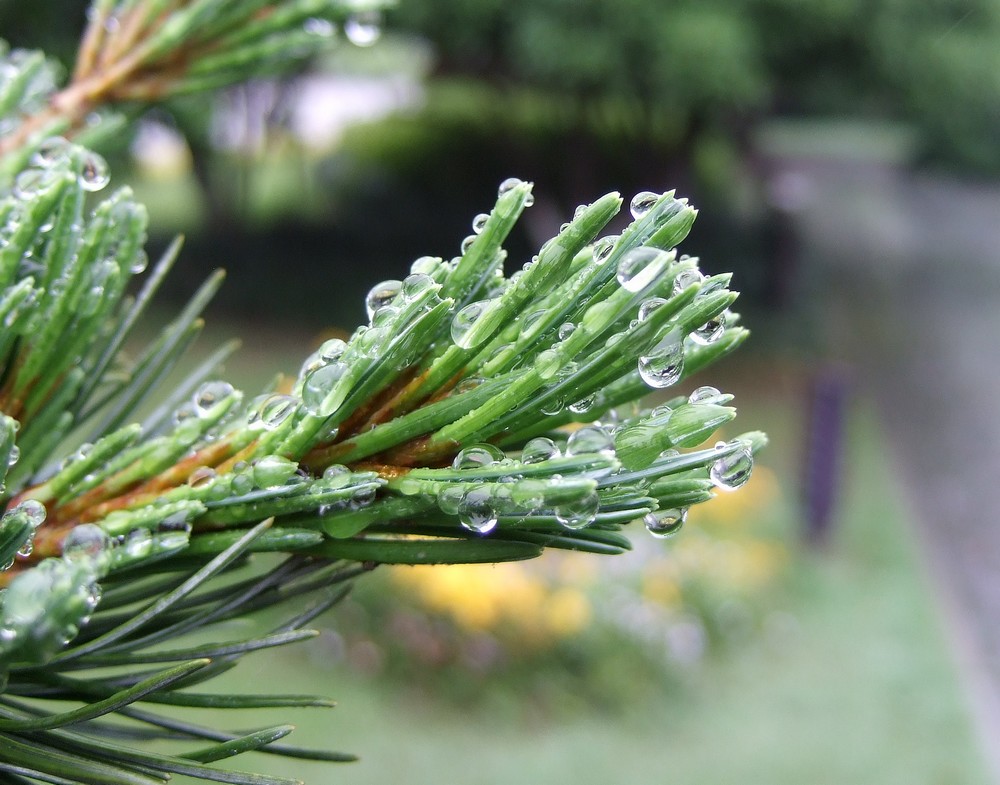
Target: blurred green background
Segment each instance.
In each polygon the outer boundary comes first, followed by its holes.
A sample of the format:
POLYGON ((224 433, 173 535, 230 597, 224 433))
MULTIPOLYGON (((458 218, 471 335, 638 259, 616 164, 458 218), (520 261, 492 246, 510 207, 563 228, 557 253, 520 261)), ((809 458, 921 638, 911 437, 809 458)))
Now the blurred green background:
MULTIPOLYGON (((455 254, 474 214, 490 208, 498 182, 512 175, 536 182, 536 203, 507 247, 514 270, 583 203, 606 191, 679 190, 702 210, 684 247, 709 272, 734 271, 744 321, 756 334, 739 356, 691 381, 736 393, 741 427, 766 429, 773 439, 746 488, 708 504, 672 541, 652 541, 637 532, 635 553, 615 559, 548 557, 531 564, 446 569, 379 569, 324 621, 321 639, 293 650, 249 658, 230 678, 241 692, 279 675, 281 691, 323 689, 341 702, 329 715, 302 713, 298 741, 357 752, 362 763, 330 768, 262 759, 258 765, 318 782, 593 783, 996 783, 1000 709, 1000 537, 994 525, 1000 381, 992 362, 1000 273, 1000 0, 398 0, 374 46, 343 45, 290 75, 136 114, 136 134, 105 153, 151 209, 151 253, 182 231, 187 244, 167 294, 180 299, 216 266, 231 272, 202 348, 236 334, 247 344, 228 369, 232 380, 256 391, 276 371, 292 372, 323 335, 351 329, 363 316, 363 295, 377 280, 401 277, 416 256, 455 254)), ((37 4, 0 0, 0 32, 13 43, 70 57, 85 4, 60 0, 37 4)))

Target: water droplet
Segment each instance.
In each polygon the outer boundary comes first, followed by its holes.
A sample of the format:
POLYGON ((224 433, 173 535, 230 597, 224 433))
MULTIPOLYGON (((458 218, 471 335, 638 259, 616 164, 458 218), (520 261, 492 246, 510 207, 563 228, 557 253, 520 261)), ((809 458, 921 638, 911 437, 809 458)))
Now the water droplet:
POLYGON ((472 222, 472 230, 477 235, 481 234, 489 219, 489 214, 481 213, 476 215, 472 222))
POLYGON ((80 185, 85 191, 95 192, 104 188, 110 182, 110 174, 108 165, 104 158, 98 154, 88 150, 82 159, 79 180, 80 185))
POLYGON ((446 485, 437 492, 437 502, 440 509, 447 514, 454 515, 458 514, 460 505, 465 495, 465 489, 460 485, 446 485))
POLYGON ((295 461, 276 455, 270 455, 261 457, 253 461, 251 465, 253 481, 253 485, 257 488, 266 489, 275 488, 285 485, 296 473, 298 467, 295 461))
POLYGON ((599 496, 595 490, 576 500, 555 507, 553 511, 558 522, 564 527, 575 530, 583 528, 594 522, 600 506, 599 496))
POLYGON ((599 453, 609 455, 614 454, 614 440, 610 433, 599 426, 589 425, 580 428, 572 432, 567 440, 566 455, 570 456, 588 453, 599 453))
POLYGON ((545 437, 536 437, 527 442, 522 449, 520 461, 526 464, 534 464, 561 457, 561 452, 559 448, 552 439, 545 437))
MULTIPOLYGON (((744 485, 750 478, 753 467, 753 456, 748 446, 742 444, 737 450, 716 460, 710 468, 709 477, 713 484, 721 490, 732 491, 744 485)), ((722 447, 730 447, 734 445, 730 444, 722 447)))
POLYGON ((494 300, 483 300, 468 304, 455 315, 451 325, 451 336, 454 343, 462 349, 473 349, 489 337, 487 333, 481 331, 477 337, 474 329, 484 315, 490 312, 495 302, 494 300))
POLYGON ((497 526, 498 517, 492 496, 492 491, 488 484, 472 488, 465 493, 458 506, 458 514, 461 525, 471 531, 481 534, 487 534, 497 526))
POLYGON ((630 211, 634 219, 639 219, 647 214, 661 197, 661 195, 650 191, 642 191, 635 194, 630 203, 630 211))
POLYGON ((353 44, 360 47, 370 46, 377 42, 381 35, 381 15, 373 10, 356 14, 349 17, 344 24, 344 32, 348 40, 353 44))
POLYGON ((207 417, 215 406, 235 394, 235 388, 227 382, 221 381, 210 381, 203 384, 195 393, 192 398, 192 404, 195 414, 200 417, 207 417))
POLYGON ((553 378, 558 372, 561 366, 561 358, 559 352, 552 349, 548 349, 539 353, 535 360, 534 365, 536 371, 541 379, 545 380, 553 378))
POLYGON ((65 159, 72 145, 64 137, 54 136, 46 139, 41 143, 31 160, 32 164, 42 167, 50 167, 54 165, 59 161, 65 159))
POLYGON ((687 517, 688 509, 684 507, 653 511, 644 516, 643 521, 648 531, 654 536, 660 538, 667 538, 677 533, 683 526, 687 517))
POLYGON ((28 499, 15 506, 15 511, 23 513, 26 517, 28 523, 33 529, 37 529, 46 520, 46 509, 42 503, 34 499, 28 499))
POLYGON ((416 297, 434 286, 435 282, 431 277, 425 274, 413 273, 402 280, 402 295, 408 300, 416 297))
POLYGON ((32 554, 34 547, 34 541, 33 536, 29 536, 16 551, 16 556, 26 559, 32 554))
POLYGON ((538 410, 543 414, 550 416, 557 415, 562 412, 565 406, 565 400, 561 397, 555 397, 541 404, 538 410))
POLYGON ((571 336, 576 329, 576 325, 570 322, 566 322, 561 325, 558 330, 558 336, 559 340, 565 340, 571 336))
POLYGON ((679 380, 683 372, 683 364, 684 358, 683 345, 678 332, 675 328, 670 331, 652 348, 648 354, 640 357, 638 363, 638 368, 640 376, 647 385, 656 389, 662 389, 670 386, 679 380))
POLYGON ((650 285, 663 269, 665 260, 669 257, 667 253, 653 248, 642 247, 631 250, 624 255, 618 265, 617 278, 622 287, 631 292, 638 292, 650 285))
POLYGON ((350 502, 350 507, 355 510, 364 508, 370 505, 375 501, 376 495, 376 488, 372 486, 365 486, 357 489, 352 495, 350 502))
POLYGON ((720 314, 694 330, 690 335, 691 339, 696 343, 703 345, 708 345, 717 341, 721 338, 725 330, 726 323, 724 316, 720 314))
POLYGON ((501 197, 515 188, 523 184, 524 181, 516 177, 512 177, 504 180, 500 185, 498 189, 498 197, 501 197))
POLYGON ((593 258, 598 263, 602 263, 609 257, 619 238, 619 235, 611 235, 598 239, 593 246, 593 258))
POLYGON ((275 430, 297 410, 299 403, 298 399, 287 395, 275 394, 269 396, 262 402, 253 419, 253 424, 257 424, 268 430, 275 430))
POLYGON ((101 527, 94 524, 81 524, 73 528, 65 537, 62 544, 63 557, 71 561, 86 559, 97 559, 106 553, 111 546, 111 539, 101 527))
POLYGON ((315 17, 306 20, 303 25, 303 29, 308 34, 323 38, 331 38, 335 35, 336 29, 335 25, 329 20, 315 17))
POLYGON ((331 489, 338 489, 349 486, 353 478, 353 473, 345 466, 338 464, 333 464, 325 469, 322 476, 324 483, 331 489))
POLYGON ((366 308, 368 319, 371 321, 375 313, 382 307, 389 304, 395 299, 402 289, 402 282, 394 279, 390 279, 375 285, 368 293, 366 297, 366 308))
POLYGON ((21 199, 28 199, 34 196, 46 187, 51 179, 49 174, 45 169, 29 168, 20 172, 15 179, 13 191, 14 195, 21 199))
POLYGON ((505 457, 503 451, 493 445, 487 444, 477 444, 462 449, 455 457, 451 467, 456 470, 468 470, 487 467, 499 462, 505 457))
POLYGON ((249 466, 246 462, 240 461, 233 468, 232 476, 230 480, 230 487, 233 494, 238 496, 250 493, 253 489, 253 478, 249 466))
POLYGON ((149 555, 152 549, 153 541, 152 535, 149 530, 142 528, 135 528, 127 534, 123 546, 127 555, 134 558, 142 558, 149 555))
POLYGON ((7 459, 8 467, 12 467, 19 461, 21 452, 18 445, 15 444, 11 446, 7 459))
POLYGON ((688 397, 688 403, 693 405, 710 403, 714 404, 720 402, 722 394, 718 389, 711 386, 703 386, 694 390, 688 397))
POLYGON ((596 393, 594 393, 569 405, 569 410, 576 414, 582 414, 587 412, 594 406, 596 399, 596 393))
POLYGON ((412 274, 420 274, 427 275, 431 277, 438 271, 444 263, 440 257, 427 256, 423 256, 416 259, 411 265, 410 269, 412 274))
POLYGON ((678 294, 687 288, 693 285, 699 285, 704 281, 705 277, 698 269, 688 269, 679 272, 674 281, 673 288, 674 294, 678 294))
POLYGON ((212 467, 202 466, 195 469, 188 478, 187 483, 191 488, 198 488, 206 486, 212 482, 217 476, 216 472, 212 467))
POLYGON ((642 302, 639 308, 637 316, 639 322, 642 322, 649 318, 652 313, 668 301, 659 297, 652 297, 642 302))

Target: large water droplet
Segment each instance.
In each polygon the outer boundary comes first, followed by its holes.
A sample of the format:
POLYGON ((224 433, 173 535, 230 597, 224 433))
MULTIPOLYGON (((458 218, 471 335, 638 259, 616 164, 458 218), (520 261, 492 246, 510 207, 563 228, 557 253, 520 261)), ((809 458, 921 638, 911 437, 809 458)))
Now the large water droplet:
POLYGON ((306 20, 303 24, 303 30, 307 33, 322 38, 331 38, 335 35, 336 29, 334 24, 330 21, 326 19, 313 17, 306 20))
POLYGON ((722 393, 718 389, 711 386, 703 386, 694 390, 688 397, 688 403, 693 405, 702 404, 719 404, 722 397, 722 393))
POLYGON ((299 400, 289 395, 276 394, 266 397, 253 417, 253 424, 258 424, 265 429, 272 430, 277 428, 295 412, 299 404, 299 400))
POLYGON ((667 538, 677 533, 684 526, 689 509, 681 507, 654 511, 649 513, 644 517, 643 521, 648 531, 654 536, 660 538, 667 538))
POLYGON ((195 414, 200 417, 206 417, 217 404, 227 399, 235 393, 235 388, 227 382, 221 381, 210 381, 203 384, 192 397, 192 404, 195 414))
POLYGON ((649 213, 652 208, 660 198, 661 195, 650 191, 642 191, 635 194, 630 203, 630 212, 635 219, 639 219, 649 213))
POLYGON ((495 301, 491 300, 484 300, 468 304, 455 315, 451 327, 451 336, 454 343, 462 349, 473 349, 489 336, 484 332, 477 337, 473 330, 483 316, 490 311, 495 301))
POLYGON ((600 426, 594 425, 588 425, 573 431, 568 438, 566 448, 566 455, 571 456, 589 453, 598 453, 608 455, 614 454, 614 440, 610 433, 600 426))
POLYGON ((187 483, 190 487, 195 488, 205 487, 216 479, 217 473, 212 467, 202 466, 195 469, 188 478, 187 483))
POLYGON ((555 397, 546 401, 539 406, 539 411, 543 414, 550 416, 557 415, 562 412, 565 406, 565 400, 561 397, 555 397))
POLYGON ((15 511, 23 513, 26 516, 27 522, 33 529, 37 529, 46 520, 46 509, 42 503, 34 499, 29 499, 22 502, 15 507, 15 511))
POLYGON ((23 199, 28 199, 36 195, 48 185, 51 179, 50 175, 46 170, 37 168, 29 168, 20 172, 15 179, 13 192, 16 197, 23 199))
POLYGON ((504 180, 500 185, 498 189, 498 197, 501 197, 518 186, 522 185, 524 181, 516 177, 512 177, 504 180))
POLYGON ((674 294, 678 294, 687 288, 693 285, 699 285, 705 280, 705 276, 697 269, 687 269, 681 271, 674 280, 673 289, 674 294))
POLYGON ((277 455, 270 455, 261 457, 253 461, 251 466, 254 486, 263 489, 275 488, 285 485, 296 474, 297 466, 295 462, 277 455))
POLYGON ((690 334, 691 339, 695 342, 702 345, 707 345, 718 341, 724 333, 726 324, 724 316, 720 314, 694 330, 690 334))
POLYGON ((458 516, 463 527, 479 534, 487 534, 497 526, 498 518, 490 486, 485 485, 472 488, 466 493, 458 505, 458 516))
POLYGON ((381 308, 389 304, 395 299, 402 289, 402 282, 398 280, 390 279, 375 285, 368 293, 366 297, 366 310, 368 318, 371 321, 375 313, 381 308))
POLYGON ((59 161, 65 159, 71 147, 71 143, 64 138, 58 136, 54 136, 46 139, 41 143, 31 160, 34 165, 45 167, 50 167, 54 165, 59 161))
POLYGON ((312 414, 318 416, 326 416, 332 413, 333 408, 324 404, 327 396, 348 370, 347 364, 341 362, 335 362, 327 365, 323 365, 309 373, 303 381, 302 394, 303 406, 312 414))
POLYGON ((463 486, 459 485, 446 485, 437 492, 437 502, 440 509, 447 514, 453 515, 457 515, 459 511, 459 507, 465 495, 465 490, 463 486))
POLYGON ((502 460, 506 455, 498 448, 489 444, 477 444, 465 448, 456 455, 453 461, 452 468, 458 470, 471 470, 490 466, 502 460))
POLYGON ((652 349, 648 354, 640 357, 638 363, 638 368, 640 376, 647 385, 656 389, 666 388, 677 382, 683 373, 683 362, 684 358, 683 343, 677 330, 670 330, 652 349))
POLYGON ((536 437, 527 442, 522 449, 521 458, 521 462, 527 464, 534 464, 561 457, 561 452, 559 448, 552 439, 545 437, 536 437))
POLYGON ((82 159, 79 180, 80 185, 85 191, 95 192, 104 188, 110 182, 110 173, 108 165, 104 158, 95 152, 87 151, 82 159))
POLYGON ((572 335, 576 328, 576 325, 571 322, 565 322, 559 328, 557 333, 559 341, 566 340, 572 335))
POLYGON ((608 235, 597 240, 593 246, 593 257, 596 262, 600 264, 607 260, 619 239, 619 235, 608 235))
POLYGON ((558 372, 561 366, 561 357, 559 353, 553 349, 545 349, 535 358, 534 367, 540 378, 546 380, 553 378, 558 372))
POLYGON ((623 256, 618 265, 617 278, 622 287, 631 292, 638 292, 650 285, 662 270, 663 266, 661 258, 666 256, 665 252, 653 248, 641 247, 630 251, 623 256))
POLYGON ((137 559, 147 557, 152 550, 153 542, 153 537, 149 530, 142 528, 135 528, 126 535, 123 545, 126 554, 131 557, 137 559))
POLYGON ((332 464, 324 470, 322 477, 328 488, 333 489, 343 488, 349 485, 353 478, 353 473, 345 466, 338 464, 332 464))
MULTIPOLYGON (((732 491, 744 485, 750 478, 753 467, 753 456, 748 445, 742 444, 737 450, 716 460, 711 466, 709 476, 713 484, 721 490, 732 491)), ((732 447, 732 443, 723 447, 732 447)))
POLYGON ((413 273, 402 280, 402 294, 408 300, 416 297, 435 285, 434 281, 429 275, 417 273, 413 273))
POLYGON ((81 524, 73 528, 65 537, 62 544, 63 557, 71 561, 86 559, 97 559, 106 553, 111 546, 111 539, 102 528, 94 524, 81 524))
POLYGON ((370 46, 377 42, 381 35, 381 14, 372 11, 355 14, 348 18, 344 24, 344 33, 349 41, 357 46, 364 47, 370 46))
POLYGON ((652 297, 642 302, 639 308, 637 316, 638 321, 642 322, 649 318, 652 313, 667 302, 665 299, 658 297, 652 297))
POLYGON ((481 234, 489 219, 489 214, 481 213, 476 215, 472 222, 472 229, 475 234, 481 234))
POLYGON ((553 511, 558 522, 564 527, 575 530, 583 528, 594 522, 600 506, 599 496, 595 490, 576 500, 555 507, 553 511))
POLYGON ((583 414, 589 411, 595 405, 597 394, 593 393, 569 405, 568 408, 573 414, 583 414))

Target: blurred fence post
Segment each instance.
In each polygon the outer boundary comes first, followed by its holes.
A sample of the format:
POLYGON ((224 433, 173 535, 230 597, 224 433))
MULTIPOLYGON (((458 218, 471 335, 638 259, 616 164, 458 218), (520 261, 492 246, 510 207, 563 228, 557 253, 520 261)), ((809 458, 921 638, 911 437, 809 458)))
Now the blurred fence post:
POLYGON ((829 541, 841 490, 841 461, 849 388, 847 374, 843 367, 828 365, 817 371, 811 380, 808 389, 808 419, 805 437, 802 485, 802 498, 804 537, 807 543, 814 546, 822 546, 829 541))

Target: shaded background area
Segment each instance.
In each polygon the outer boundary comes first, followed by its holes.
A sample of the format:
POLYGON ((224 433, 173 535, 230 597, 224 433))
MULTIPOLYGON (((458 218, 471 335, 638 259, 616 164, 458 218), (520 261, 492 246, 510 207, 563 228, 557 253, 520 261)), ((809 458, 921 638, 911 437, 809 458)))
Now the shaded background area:
MULTIPOLYGON (((238 688, 280 671, 289 691, 323 680, 341 705, 329 718, 302 717, 317 743, 360 752, 366 763, 333 771, 303 768, 315 782, 631 782, 653 777, 671 782, 996 783, 995 739, 1000 731, 1000 543, 994 335, 1000 277, 1000 6, 998 0, 679 0, 666 7, 658 0, 400 0, 373 47, 342 46, 288 79, 251 84, 212 98, 173 103, 141 117, 136 136, 106 153, 151 209, 151 253, 182 231, 188 240, 168 294, 180 300, 215 266, 230 270, 207 341, 240 334, 248 344, 228 372, 254 391, 277 369, 291 372, 325 330, 350 329, 363 317, 362 297, 377 280, 400 277, 418 255, 454 256, 476 213, 490 208, 498 182, 512 174, 535 182, 537 201, 508 245, 510 270, 519 266, 583 203, 608 190, 677 189, 702 209, 683 251, 700 256, 706 272, 734 271, 742 312, 755 337, 739 356, 683 385, 712 384, 737 395, 741 428, 765 428, 773 441, 746 489, 715 501, 666 544, 638 536, 634 554, 614 560, 547 558, 536 564, 454 571, 380 570, 359 586, 355 600, 329 617, 321 641, 275 659, 250 659, 233 677, 238 688)), ((0 29, 11 42, 68 54, 82 22, 79 2, 0 2, 0 29)))

